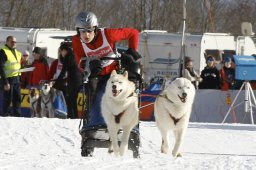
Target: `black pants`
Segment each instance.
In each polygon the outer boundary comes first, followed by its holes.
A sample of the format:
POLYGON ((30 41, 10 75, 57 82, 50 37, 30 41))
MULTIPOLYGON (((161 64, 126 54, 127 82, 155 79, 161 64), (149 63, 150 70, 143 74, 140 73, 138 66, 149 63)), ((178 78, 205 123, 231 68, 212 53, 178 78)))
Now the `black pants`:
POLYGON ((81 88, 79 85, 78 87, 76 86, 68 85, 65 99, 66 99, 67 109, 68 111, 67 118, 74 119, 78 118, 77 102, 78 94, 81 88))
POLYGON ((21 116, 20 110, 21 100, 21 96, 20 79, 19 81, 20 77, 18 76, 16 77, 8 78, 8 80, 10 84, 10 90, 8 91, 3 90, 3 111, 2 116, 14 116, 18 117, 21 116), (10 105, 12 101, 12 111, 10 111, 10 105))
POLYGON ((91 110, 91 108, 94 102, 95 102, 95 98, 97 94, 99 88, 100 90, 101 86, 101 85, 105 84, 106 81, 107 83, 108 78, 109 80, 110 75, 107 75, 103 76, 99 76, 91 78, 90 78, 89 82, 89 86, 88 88, 90 89, 86 89, 90 91, 89 96, 90 103, 89 110, 91 110))

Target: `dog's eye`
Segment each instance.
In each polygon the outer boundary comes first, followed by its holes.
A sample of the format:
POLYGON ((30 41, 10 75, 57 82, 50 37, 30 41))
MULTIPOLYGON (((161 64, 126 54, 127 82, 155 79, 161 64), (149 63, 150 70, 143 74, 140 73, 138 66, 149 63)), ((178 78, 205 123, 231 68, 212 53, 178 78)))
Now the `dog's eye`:
POLYGON ((181 89, 183 88, 179 86, 178 88, 181 89))
POLYGON ((114 81, 111 81, 112 84, 114 84, 114 81))
POLYGON ((122 84, 122 82, 119 82, 119 84, 122 84))

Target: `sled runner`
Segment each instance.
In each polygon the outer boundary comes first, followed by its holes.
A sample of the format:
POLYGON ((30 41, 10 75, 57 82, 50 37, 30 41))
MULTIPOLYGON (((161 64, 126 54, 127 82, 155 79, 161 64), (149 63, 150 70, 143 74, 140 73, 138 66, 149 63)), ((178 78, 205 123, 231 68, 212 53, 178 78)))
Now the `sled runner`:
MULTIPOLYGON (((94 148, 109 148, 111 143, 110 137, 107 128, 107 126, 102 116, 101 111, 101 100, 103 95, 105 91, 106 84, 109 76, 100 76, 102 77, 97 76, 96 78, 88 77, 94 73, 92 73, 95 68, 89 67, 93 60, 86 58, 85 68, 86 68, 84 75, 84 92, 86 95, 86 106, 85 113, 83 117, 83 125, 81 129, 80 128, 80 133, 82 138, 81 145, 81 155, 85 157, 93 156, 94 148), (91 94, 92 92, 91 88, 93 88, 91 84, 96 84, 92 81, 100 81, 99 85, 97 88, 97 93, 95 97, 91 94)), ((103 58, 100 60, 118 60, 120 67, 120 71, 128 70, 129 80, 134 82, 136 86, 136 91, 139 92, 141 88, 142 84, 142 80, 140 74, 138 73, 140 69, 140 64, 133 61, 128 61, 130 57, 126 54, 122 54, 127 58, 125 60, 121 60, 122 57, 116 58, 103 58), (130 65, 133 64, 133 66, 130 65)), ((139 158, 140 135, 139 130, 139 124, 133 128, 130 134, 128 145, 128 149, 132 151, 134 158, 139 158)), ((118 133, 118 141, 120 145, 122 133, 122 129, 120 129, 118 133)), ((139 97, 140 102, 140 94, 139 97)))

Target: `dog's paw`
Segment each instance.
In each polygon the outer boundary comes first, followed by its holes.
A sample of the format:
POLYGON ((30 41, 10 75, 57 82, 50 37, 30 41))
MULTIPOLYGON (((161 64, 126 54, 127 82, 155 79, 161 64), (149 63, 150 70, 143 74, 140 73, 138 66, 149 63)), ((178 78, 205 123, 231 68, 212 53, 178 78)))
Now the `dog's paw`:
POLYGON ((110 154, 114 152, 113 149, 108 149, 108 153, 110 154))
POLYGON ((161 146, 161 153, 167 154, 169 151, 169 149, 167 147, 161 146))
POLYGON ((124 154, 128 149, 128 145, 121 145, 120 150, 119 148, 120 156, 121 156, 125 155, 124 154))
POLYGON ((178 153, 176 157, 182 157, 182 154, 180 153, 178 153))
MULTIPOLYGON (((120 156, 119 151, 119 147, 113 147, 113 149, 112 149, 115 156, 118 157, 120 156)), ((111 150, 111 149, 110 148, 110 150, 111 150)))
POLYGON ((177 158, 178 157, 182 157, 182 154, 177 152, 172 151, 174 152, 172 152, 173 157, 177 158))
POLYGON ((114 152, 116 151, 113 151, 115 156, 118 157, 120 157, 120 155, 118 151, 114 152))

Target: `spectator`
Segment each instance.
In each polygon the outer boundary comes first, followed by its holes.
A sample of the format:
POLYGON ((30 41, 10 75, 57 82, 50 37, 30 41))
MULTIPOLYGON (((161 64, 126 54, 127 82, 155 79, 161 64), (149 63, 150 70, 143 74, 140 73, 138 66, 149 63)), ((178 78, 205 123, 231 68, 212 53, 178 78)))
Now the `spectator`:
POLYGON ((202 79, 194 69, 193 66, 193 62, 191 58, 189 57, 185 57, 185 68, 184 77, 191 81, 192 83, 195 87, 195 89, 198 89, 199 82, 203 81, 202 80, 202 79))
POLYGON ((202 70, 201 75, 202 81, 199 85, 199 89, 220 89, 220 81, 219 72, 215 65, 215 60, 213 56, 208 56, 206 59, 207 66, 202 70))
POLYGON ((30 73, 29 84, 31 86, 35 86, 39 87, 42 80, 47 80, 49 69, 49 67, 46 59, 42 54, 42 49, 39 47, 35 47, 33 51, 33 54, 34 60, 31 66, 36 68, 30 73))
MULTIPOLYGON (((55 59, 51 64, 49 71, 48 78, 47 77, 48 81, 54 80, 54 84, 56 80, 59 76, 63 67, 64 58, 61 54, 59 48, 58 55, 58 59, 55 59)), ((59 82, 55 84, 54 88, 62 91, 65 97, 67 83, 66 82, 66 75, 62 82, 59 82)))
POLYGON ((78 64, 82 57, 97 57, 97 59, 90 62, 91 75, 89 78, 89 87, 90 93, 89 100, 91 104, 88 107, 90 111, 89 114, 91 118, 91 123, 99 124, 104 122, 101 113, 100 106, 101 98, 104 92, 106 83, 112 71, 118 69, 118 63, 114 60, 109 60, 101 61, 100 59, 103 57, 109 57, 116 58, 117 56, 115 53, 115 43, 122 40, 128 40, 128 48, 127 53, 131 53, 135 61, 142 57, 137 53, 138 47, 138 30, 131 28, 98 28, 98 20, 95 14, 91 12, 80 12, 76 18, 75 24, 77 35, 72 37, 72 45, 74 52, 76 61, 78 64))
MULTIPOLYGON (((29 55, 30 55, 28 51, 26 49, 24 52, 23 50, 21 61, 21 68, 26 68, 31 67, 31 64, 29 60, 29 55)), ((21 88, 26 88, 27 84, 28 86, 29 80, 29 76, 30 72, 22 72, 21 75, 21 88)))
POLYGON ((60 53, 63 58, 63 66, 61 71, 54 85, 54 86, 58 86, 58 84, 63 82, 63 78, 64 80, 67 72, 67 86, 66 101, 68 110, 68 114, 67 117, 73 119, 78 118, 77 107, 77 100, 78 94, 82 86, 83 82, 82 78, 82 74, 79 69, 77 64, 76 64, 72 49, 69 47, 68 43, 62 43, 60 47, 60 53))
POLYGON ((21 116, 20 109, 21 100, 20 77, 20 72, 17 71, 21 68, 21 54, 20 52, 16 50, 16 38, 13 36, 8 36, 6 39, 6 44, 1 48, 0 53, 0 72, 1 80, 3 84, 3 113, 1 113, 1 116, 14 116, 18 117, 21 116), (9 112, 9 108, 12 101, 12 112, 9 112))
POLYGON ((220 82, 221 90, 226 91, 230 89, 233 89, 234 87, 233 88, 235 81, 234 82, 235 78, 235 70, 231 67, 232 63, 231 59, 230 57, 226 57, 224 60, 224 65, 220 71, 220 82))

